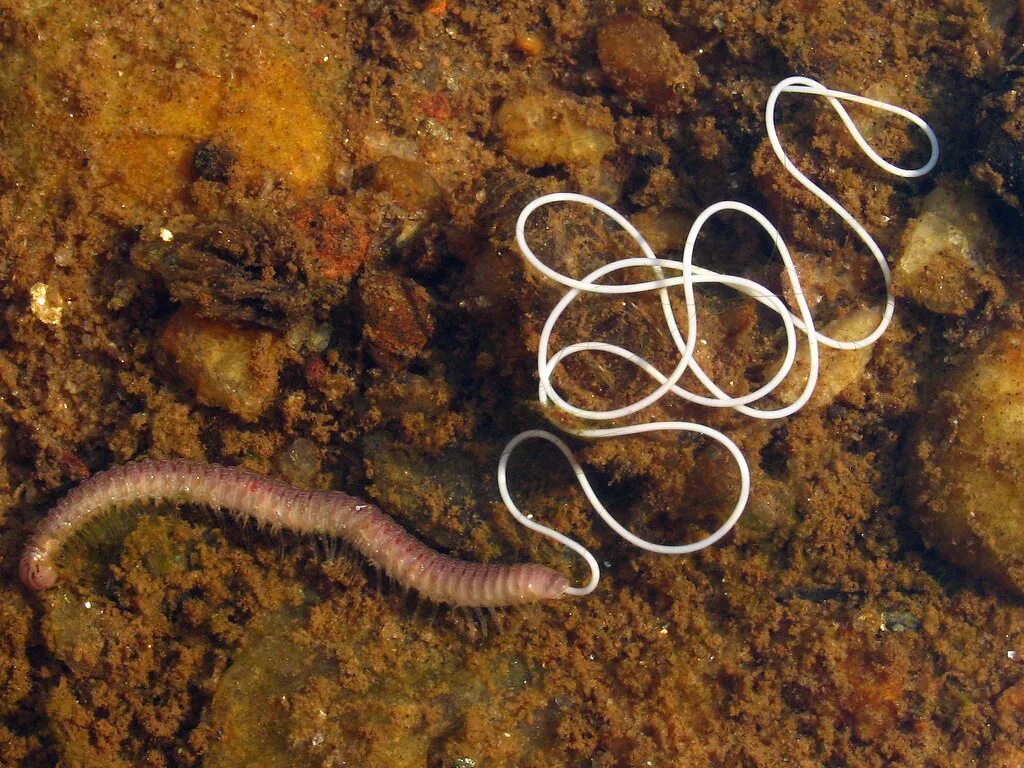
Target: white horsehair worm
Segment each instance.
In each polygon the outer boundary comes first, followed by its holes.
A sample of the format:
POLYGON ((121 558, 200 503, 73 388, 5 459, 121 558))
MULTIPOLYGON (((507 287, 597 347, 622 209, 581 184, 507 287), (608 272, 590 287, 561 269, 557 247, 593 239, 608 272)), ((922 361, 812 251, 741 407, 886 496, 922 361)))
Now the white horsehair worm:
MULTIPOLYGON (((836 112, 859 147, 872 162, 890 174, 907 179, 926 175, 937 164, 939 149, 935 132, 922 118, 902 108, 870 98, 831 89, 808 77, 787 77, 773 88, 766 103, 765 117, 768 140, 786 171, 848 224, 876 260, 885 284, 885 300, 881 318, 872 332, 855 341, 839 341, 817 331, 790 252, 777 229, 759 212, 743 202, 723 201, 709 206, 694 221, 686 239, 682 260, 659 258, 637 229, 617 211, 592 197, 571 193, 548 194, 531 201, 520 213, 515 229, 516 243, 529 264, 548 278, 568 289, 549 315, 541 333, 537 362, 540 404, 552 406, 581 420, 597 423, 637 415, 670 393, 690 402, 712 408, 729 408, 755 419, 780 419, 798 412, 813 394, 819 375, 818 344, 839 350, 854 350, 869 346, 882 336, 891 321, 895 306, 891 286, 891 271, 879 246, 861 224, 837 201, 792 164, 779 139, 775 123, 776 105, 783 93, 824 98, 836 112), (692 355, 698 336, 695 285, 723 285, 762 304, 780 317, 787 336, 786 354, 778 371, 764 384, 743 396, 730 396, 709 377, 692 355), (647 293, 657 291, 667 327, 680 358, 668 376, 636 353, 614 343, 581 340, 550 354, 551 333, 567 307, 582 294, 621 295, 647 293), (606 214, 635 241, 644 256, 615 260, 578 279, 564 274, 545 264, 527 244, 525 226, 532 213, 542 206, 558 202, 580 203, 606 214), (695 242, 706 221, 724 210, 748 215, 767 232, 783 263, 797 306, 794 314, 776 294, 754 281, 693 265, 695 242), (658 384, 650 393, 627 405, 606 410, 590 410, 572 405, 559 394, 551 381, 554 370, 571 355, 594 351, 615 355, 639 367, 658 384), (857 103, 903 118, 922 130, 931 148, 928 160, 919 168, 905 169, 887 162, 871 147, 844 107, 843 102, 857 103), (790 373, 797 351, 797 329, 805 335, 808 354, 808 378, 800 395, 790 404, 765 410, 751 405, 769 396, 790 373), (649 267, 653 278, 644 282, 607 284, 599 282, 603 277, 626 268, 649 267), (687 319, 685 335, 678 326, 668 290, 677 287, 683 288, 687 319), (702 394, 684 389, 678 382, 688 370, 710 394, 702 394)), ((554 433, 538 429, 522 432, 507 444, 499 460, 497 478, 500 494, 511 515, 521 524, 570 548, 587 561, 591 574, 585 586, 565 588, 565 594, 583 596, 595 590, 600 578, 600 568, 594 555, 580 543, 520 512, 508 489, 507 468, 512 453, 523 442, 537 438, 554 444, 570 462, 580 487, 596 512, 617 534, 639 548, 660 554, 689 554, 714 544, 734 527, 744 511, 750 492, 750 471, 742 452, 730 438, 714 428, 691 422, 674 421, 575 429, 570 433, 583 438, 606 438, 658 431, 693 432, 718 442, 732 455, 740 472, 740 489, 734 509, 718 529, 698 541, 677 545, 658 544, 637 536, 616 520, 600 501, 568 445, 554 433)))

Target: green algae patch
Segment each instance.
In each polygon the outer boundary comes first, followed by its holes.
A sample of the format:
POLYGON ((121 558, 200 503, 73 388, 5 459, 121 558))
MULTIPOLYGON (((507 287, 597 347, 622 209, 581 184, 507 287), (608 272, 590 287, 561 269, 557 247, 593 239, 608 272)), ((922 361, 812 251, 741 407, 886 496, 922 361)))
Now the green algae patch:
POLYGON ((302 640, 298 632, 304 623, 300 609, 288 609, 267 618, 252 633, 249 640, 223 675, 210 708, 209 718, 213 736, 210 749, 203 763, 206 768, 233 768, 238 765, 253 768, 298 768, 321 765, 318 760, 290 747, 289 726, 294 697, 306 686, 311 675, 329 673, 329 668, 302 640))
POLYGON ((59 589, 50 603, 44 622, 44 632, 50 649, 54 656, 77 672, 88 672, 95 668, 105 645, 103 633, 105 623, 100 620, 99 611, 94 608, 92 601, 79 598, 64 589, 59 589))
POLYGON ((289 741, 293 750, 317 757, 316 765, 388 766, 394 768, 485 765, 503 768, 550 765, 557 751, 558 707, 550 704, 554 696, 549 671, 518 651, 510 650, 491 619, 486 627, 458 611, 445 611, 429 619, 420 612, 394 611, 395 601, 354 589, 327 599, 310 609, 308 625, 298 642, 329 663, 312 665, 330 671, 314 673, 300 693, 290 697, 289 741), (338 616, 357 616, 357 621, 345 623, 338 616))

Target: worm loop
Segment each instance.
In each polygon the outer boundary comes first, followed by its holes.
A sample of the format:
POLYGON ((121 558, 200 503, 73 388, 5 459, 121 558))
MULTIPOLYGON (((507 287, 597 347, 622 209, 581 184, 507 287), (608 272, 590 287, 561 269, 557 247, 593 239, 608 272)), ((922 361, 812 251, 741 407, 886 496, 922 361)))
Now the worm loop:
MULTIPOLYGON (((905 109, 873 99, 828 88, 813 79, 798 76, 786 78, 773 87, 766 103, 765 118, 769 142, 786 171, 847 223, 875 259, 885 284, 885 299, 880 321, 870 333, 857 340, 836 340, 817 330, 789 249, 775 226, 757 210, 739 201, 721 201, 710 206, 697 217, 689 230, 681 260, 659 258, 638 230, 615 209, 589 196, 567 192, 544 195, 524 206, 514 228, 517 245, 530 266, 568 290, 549 314, 541 333, 537 361, 539 400, 585 422, 602 423, 637 415, 670 393, 687 401, 710 408, 729 408, 756 419, 780 419, 799 411, 812 396, 819 374, 819 344, 839 350, 855 350, 871 345, 886 331, 894 311, 890 269, 879 246, 859 222, 839 203, 793 164, 780 142, 774 121, 778 100, 784 93, 822 97, 833 108, 865 155, 886 172, 904 178, 917 178, 934 169, 940 151, 935 133, 923 119, 905 109), (786 353, 778 370, 768 381, 743 396, 728 395, 702 368, 692 354, 698 337, 695 286, 717 284, 757 301, 780 318, 787 336, 786 353), (658 293, 666 327, 680 356, 668 376, 638 354, 619 345, 602 341, 579 341, 550 354, 551 337, 561 315, 582 293, 618 296, 653 292, 658 293), (527 220, 539 207, 558 202, 580 203, 604 213, 633 239, 643 255, 611 262, 578 279, 551 268, 530 249, 525 232, 527 220), (751 218, 767 233, 782 262, 796 302, 796 312, 791 311, 781 298, 756 281, 703 268, 693 263, 697 238, 708 219, 728 210, 751 218), (623 406, 601 410, 578 407, 564 399, 551 383, 554 370, 569 357, 587 352, 610 354, 636 365, 657 384, 648 394, 623 406), (902 117, 923 131, 931 149, 928 160, 918 168, 903 168, 886 161, 871 147, 846 110, 843 102, 858 103, 902 117), (797 351, 797 331, 804 333, 808 354, 808 377, 803 389, 792 403, 774 407, 756 409, 753 404, 771 395, 791 371, 797 351), (601 280, 623 269, 649 267, 652 279, 629 283, 608 283, 601 280), (669 292, 681 287, 686 309, 686 332, 679 327, 669 292), (707 392, 693 392, 678 384, 688 370, 707 392)), ((567 594, 584 595, 594 591, 601 576, 597 560, 583 545, 520 512, 508 489, 507 466, 515 447, 528 440, 541 439, 554 444, 569 461, 578 483, 594 510, 618 535, 641 549, 664 554, 688 554, 716 543, 733 528, 744 511, 750 492, 749 465, 733 441, 717 429, 691 422, 650 422, 611 427, 588 427, 571 431, 580 438, 605 438, 657 431, 678 431, 699 434, 718 442, 732 455, 740 472, 740 488, 734 509, 718 529, 698 541, 677 545, 658 544, 641 538, 620 524, 601 503, 570 448, 561 438, 545 430, 529 430, 514 437, 505 447, 497 469, 499 492, 510 513, 525 526, 568 547, 584 558, 592 574, 586 585, 567 589, 567 594)))

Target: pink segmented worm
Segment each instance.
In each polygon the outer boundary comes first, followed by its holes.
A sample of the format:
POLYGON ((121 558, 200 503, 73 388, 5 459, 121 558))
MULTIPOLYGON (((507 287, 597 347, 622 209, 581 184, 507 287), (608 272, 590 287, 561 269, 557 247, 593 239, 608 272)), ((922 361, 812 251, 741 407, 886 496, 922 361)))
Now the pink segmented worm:
POLYGON ((558 572, 538 564, 486 565, 462 561, 438 553, 415 538, 374 505, 341 492, 301 490, 272 479, 238 469, 181 460, 161 461, 143 460, 98 473, 79 485, 56 505, 27 544, 19 568, 21 580, 31 590, 43 590, 55 585, 58 575, 55 560, 62 546, 89 522, 110 508, 151 501, 189 503, 227 510, 239 519, 250 519, 275 531, 286 529, 302 534, 335 537, 346 541, 397 582, 434 602, 467 607, 502 607, 559 598, 566 594, 570 581, 558 572))

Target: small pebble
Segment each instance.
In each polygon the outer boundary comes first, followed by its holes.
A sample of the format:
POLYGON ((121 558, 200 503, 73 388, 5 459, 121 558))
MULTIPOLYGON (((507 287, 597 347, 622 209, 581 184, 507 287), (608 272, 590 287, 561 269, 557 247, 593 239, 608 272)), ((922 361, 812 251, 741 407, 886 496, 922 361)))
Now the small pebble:
POLYGON ((999 302, 1006 292, 990 265, 995 253, 997 237, 995 227, 987 214, 985 202, 968 185, 945 178, 923 201, 921 214, 907 226, 901 255, 893 273, 893 290, 897 295, 906 297, 936 313, 962 316, 974 309, 987 293, 999 302))
POLYGON ((327 280, 348 283, 361 268, 369 253, 371 239, 359 219, 349 212, 345 198, 341 196, 330 196, 317 206, 301 210, 294 218, 295 225, 311 241, 321 274, 327 280))
POLYGON ((54 258, 56 265, 64 267, 71 266, 74 261, 74 251, 70 246, 65 244, 58 247, 54 253, 54 258))
POLYGON ((541 56, 544 53, 545 47, 543 38, 538 34, 531 32, 527 32, 517 36, 513 41, 513 47, 524 55, 531 57, 541 56))
POLYGON ((276 467, 283 477, 292 485, 303 488, 310 488, 321 467, 320 449, 309 439, 300 437, 295 439, 283 450, 275 456, 274 461, 276 467))
POLYGON ((54 287, 38 281, 30 287, 30 308, 33 315, 45 324, 57 326, 61 324, 63 308, 63 300, 58 290, 54 287))
POLYGON ((381 158, 374 166, 372 184, 374 189, 387 193, 396 204, 409 213, 430 212, 436 208, 440 200, 440 190, 423 162, 391 155, 381 158))
POLYGON ((364 338, 368 344, 370 353, 378 365, 393 370, 401 369, 418 356, 429 342, 434 330, 434 321, 430 310, 428 294, 424 288, 411 280, 386 273, 379 273, 366 276, 360 280, 360 296, 364 318, 364 338))

